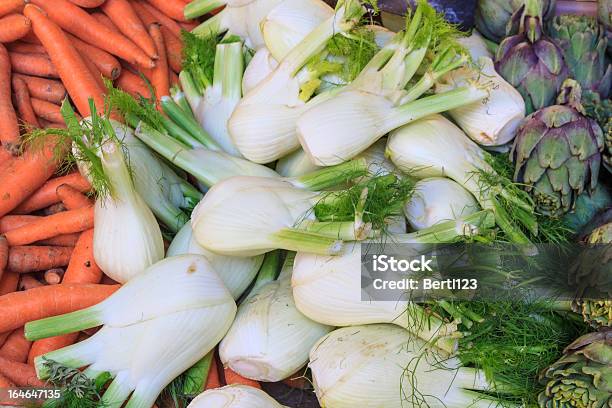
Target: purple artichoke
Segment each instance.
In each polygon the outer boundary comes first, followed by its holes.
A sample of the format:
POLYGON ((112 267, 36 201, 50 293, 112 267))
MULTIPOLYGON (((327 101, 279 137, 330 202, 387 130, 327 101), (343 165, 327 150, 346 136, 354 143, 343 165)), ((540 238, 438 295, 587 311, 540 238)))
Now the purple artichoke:
POLYGON ((533 196, 537 208, 541 213, 552 216, 559 216, 573 208, 576 198, 585 190, 592 191, 597 185, 603 146, 603 133, 596 121, 585 116, 580 100, 581 96, 580 87, 576 81, 569 79, 564 84, 556 105, 541 109, 527 117, 519 129, 511 153, 511 157, 515 165, 514 180, 525 185, 526 190, 533 196))
POLYGON ((553 104, 561 85, 568 75, 568 70, 559 47, 544 34, 542 20, 542 5, 541 0, 525 0, 525 3, 515 16, 519 16, 511 23, 510 32, 517 31, 518 33, 505 38, 501 43, 498 49, 495 67, 498 73, 519 91, 525 100, 526 110, 529 113, 553 104))
MULTIPOLYGON (((479 0, 477 5, 475 19, 477 30, 487 38, 493 41, 498 42, 502 40, 506 35, 506 30, 508 23, 513 15, 520 9, 523 4, 523 0, 479 0)), ((554 14, 556 0, 544 0, 544 11, 543 15, 545 21, 554 14)))

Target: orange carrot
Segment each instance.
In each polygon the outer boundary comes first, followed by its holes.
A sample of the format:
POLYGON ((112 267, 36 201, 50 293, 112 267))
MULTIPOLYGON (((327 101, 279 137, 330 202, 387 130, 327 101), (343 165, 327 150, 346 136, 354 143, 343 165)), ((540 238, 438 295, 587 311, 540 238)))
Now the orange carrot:
POLYGON ((0 235, 0 281, 8 264, 9 253, 9 250, 8 243, 6 239, 3 235, 0 235))
POLYGON ((128 38, 141 48, 150 58, 157 58, 158 52, 154 43, 147 30, 131 5, 127 0, 108 0, 102 5, 101 9, 111 20, 118 29, 128 38))
POLYGON ((175 20, 180 21, 189 21, 185 18, 184 13, 185 3, 180 0, 148 0, 149 3, 162 12, 167 16, 175 20))
POLYGON ((15 106, 23 123, 28 126, 36 128, 39 128, 40 126, 33 108, 28 88, 24 81, 21 78, 13 76, 12 82, 14 94, 15 106))
POLYGON ((58 197, 64 205, 67 210, 72 210, 93 205, 92 200, 78 190, 74 188, 68 184, 62 184, 56 188, 58 197))
POLYGON ((87 68, 93 77, 97 84, 104 94, 106 90, 102 73, 93 61, 83 52, 79 52, 80 55, 87 68))
POLYGON ((52 246, 60 246, 73 247, 75 246, 80 234, 78 233, 73 233, 69 234, 64 234, 44 240, 39 241, 34 243, 35 245, 52 246))
POLYGON ((16 362, 25 363, 27 360, 28 354, 30 350, 31 342, 25 339, 23 326, 21 328, 14 330, 9 336, 2 347, 0 349, 0 356, 16 362))
POLYGON ((4 46, 0 43, 0 141, 4 149, 10 152, 15 153, 20 141, 19 127, 16 114, 11 99, 11 66, 9 54, 4 46))
POLYGON ((163 35, 166 48, 168 63, 172 70, 176 73, 180 73, 182 69, 182 51, 183 47, 182 40, 174 36, 166 27, 162 26, 161 29, 163 35))
POLYGON ((15 73, 13 76, 22 79, 28 87, 31 97, 34 97, 54 103, 61 104, 66 96, 66 89, 60 81, 15 73))
POLYGON ((69 147, 65 144, 58 145, 58 138, 50 136, 46 138, 45 144, 42 148, 34 147, 30 147, 22 156, 11 161, 0 173, 0 217, 10 212, 22 202, 25 198, 29 196, 41 187, 53 174, 56 170, 60 160, 58 158, 58 150, 64 150, 69 147))
MULTIPOLYGON (((29 4, 24 9, 25 14, 32 22, 34 31, 45 47, 71 97, 80 113, 85 116, 90 113, 88 100, 92 97, 98 110, 102 112, 104 108, 103 90, 99 86, 77 51, 61 29, 36 6, 29 4)), ((53 2, 52 7, 47 3, 46 11, 50 15, 61 8, 57 0, 53 2)), ((73 14, 70 19, 75 23, 80 20, 78 14, 73 14)), ((70 3, 70 5, 90 17, 86 12, 70 3)), ((61 0, 63 4, 66 0, 61 0)))
POLYGON ((12 271, 19 273, 27 273, 51 269, 68 265, 72 253, 74 248, 61 246, 31 246, 11 246, 9 251, 8 268, 12 271))
POLYGON ((101 12, 95 12, 91 14, 91 15, 102 24, 103 24, 114 31, 118 33, 120 32, 118 28, 110 19, 107 15, 101 12))
POLYGON ((152 97, 150 91, 145 82, 139 75, 133 73, 126 69, 124 69, 119 77, 116 82, 116 86, 124 91, 137 98, 139 94, 146 98, 152 97))
POLYGON ((70 34, 67 35, 76 49, 80 52, 83 57, 89 58, 104 76, 112 80, 116 79, 119 75, 121 71, 121 66, 118 60, 111 54, 95 46, 89 44, 70 34))
MULTIPOLYGON (((27 214, 32 212, 49 206, 60 201, 57 195, 57 189, 61 184, 66 184, 83 193, 89 192, 91 190, 91 186, 88 180, 83 177, 79 172, 74 172, 64 176, 56 177, 49 180, 39 189, 13 211, 16 214, 27 214)), ((0 233, 7 231, 2 231, 2 219, 0 219, 0 233)))
POLYGON ((226 385, 239 384, 250 386, 261 389, 261 385, 257 381, 245 378, 238 374, 228 367, 224 367, 224 376, 226 385))
POLYGON ((221 387, 222 386, 219 373, 216 353, 212 357, 207 379, 204 390, 207 390, 221 387))
POLYGON ((4 0, 0 2, 0 16, 3 16, 12 13, 21 12, 25 4, 24 0, 4 0))
POLYGON ((60 110, 61 106, 39 99, 35 98, 31 98, 32 107, 37 116, 49 121, 54 122, 59 122, 63 121, 63 117, 60 110))
POLYGON ((9 51, 21 53, 33 53, 46 54, 46 51, 42 45, 37 44, 33 44, 21 41, 14 42, 6 45, 9 51))
POLYGON ((153 60, 149 57, 135 44, 131 40, 100 23, 85 11, 77 6, 65 0, 54 0, 52 3, 47 0, 29 0, 35 4, 46 12, 50 19, 67 31, 86 42, 92 44, 130 62, 146 68, 150 68, 154 66, 153 60))
POLYGON ((10 14, 0 19, 0 42, 5 43, 15 41, 23 37, 30 31, 31 25, 30 20, 21 14, 10 14))
POLYGON ((32 321, 44 318, 68 313, 95 305, 108 297, 118 289, 120 285, 80 284, 62 284, 30 289, 26 291, 10 293, 0 297, 0 332, 16 329, 32 321))
POLYGON ((38 241, 50 238, 58 235, 83 231, 93 227, 94 208, 91 206, 74 210, 66 211, 45 217, 5 233, 6 238, 10 246, 19 245, 26 245, 38 241))
MULTIPOLYGON (((9 379, 4 376, 0 374, 0 388, 14 388, 15 386, 16 385, 9 380, 9 379)), ((0 401, 0 404, 7 403, 7 404, 11 401, 0 401)))
POLYGON ((17 73, 42 77, 58 78, 59 76, 56 68, 47 54, 10 52, 9 54, 12 68, 17 73))
POLYGON ((149 26, 149 33, 155 44, 159 55, 156 66, 152 69, 151 78, 151 82, 154 88, 158 101, 159 101, 162 96, 166 96, 170 94, 169 88, 170 86, 169 82, 168 63, 164 41, 159 24, 153 24, 149 26))
POLYGON ((56 123, 47 121, 43 119, 39 118, 39 120, 44 128, 49 129, 47 128, 65 129, 67 128, 65 124, 66 123, 56 123))
POLYGON ((17 289, 20 277, 20 274, 10 271, 6 271, 3 276, 0 280, 0 296, 15 292, 17 289))
MULTIPOLYGON (((102 275, 102 271, 95 262, 93 254, 93 228, 82 233, 76 245, 68 267, 65 273, 61 285, 74 283, 89 284, 95 284, 101 281, 102 275)), ((28 357, 28 361, 33 361, 35 357, 60 348, 73 344, 76 340, 78 333, 74 333, 66 335, 53 337, 36 341, 33 345, 28 357)))
POLYGON ((81 7, 86 8, 95 8, 100 6, 106 1, 104 0, 69 0, 73 3, 81 7))
POLYGON ((23 387, 41 387, 45 386, 45 383, 37 378, 34 367, 27 364, 13 361, 3 357, 0 357, 0 373, 9 380, 18 386, 23 387))
POLYGON ((23 291, 24 290, 26 291, 35 288, 37 288, 45 286, 43 283, 29 274, 23 274, 20 279, 18 289, 23 291))
POLYGON ((46 283, 51 285, 54 284, 59 284, 61 281, 64 274, 64 269, 58 268, 54 268, 46 271, 45 271, 43 276, 46 283))
POLYGON ((148 25, 154 22, 159 23, 169 29, 175 36, 180 37, 181 33, 181 28, 179 24, 175 21, 144 0, 135 0, 132 4, 142 18, 147 20, 148 25))

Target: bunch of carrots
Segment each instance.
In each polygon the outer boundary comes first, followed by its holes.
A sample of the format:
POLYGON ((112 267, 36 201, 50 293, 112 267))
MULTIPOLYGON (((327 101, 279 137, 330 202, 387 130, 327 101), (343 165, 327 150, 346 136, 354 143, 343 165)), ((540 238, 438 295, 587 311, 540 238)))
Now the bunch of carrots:
MULTIPOLYGON (((63 152, 71 148, 49 135, 41 148, 22 144, 23 135, 32 129, 65 127, 60 108, 62 101, 68 96, 82 117, 88 116, 90 98, 100 112, 104 109, 105 78, 113 82, 114 86, 136 97, 157 98, 169 94, 172 86, 177 85, 182 59, 181 31, 194 28, 200 22, 184 20, 183 9, 188 2, 183 0, 1 0, 0 5, 0 387, 46 386, 36 376, 32 363, 35 357, 79 341, 93 334, 89 331, 30 342, 24 338, 23 326, 30 321, 78 310, 98 303, 118 289, 119 285, 106 276, 96 264, 93 255, 94 208, 90 183, 76 171, 58 175, 63 152)), ((216 357, 212 362, 205 389, 236 383, 259 386, 256 382, 241 377, 228 369, 221 369, 216 357)))

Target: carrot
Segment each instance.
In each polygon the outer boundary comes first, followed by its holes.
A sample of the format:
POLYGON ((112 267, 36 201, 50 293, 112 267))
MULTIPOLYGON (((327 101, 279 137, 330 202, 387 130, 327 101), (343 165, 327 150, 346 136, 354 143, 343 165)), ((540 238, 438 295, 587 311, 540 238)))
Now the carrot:
POLYGON ((39 118, 39 122, 40 121, 42 126, 47 129, 47 128, 66 129, 67 129, 67 125, 66 127, 65 123, 56 123, 47 121, 43 119, 39 118))
MULTIPOLYGON (((61 29, 36 6, 29 4, 24 9, 25 15, 31 19, 34 31, 45 47, 71 97, 78 109, 84 116, 89 114, 89 98, 93 99, 97 108, 102 112, 104 108, 103 90, 99 86, 77 51, 61 29)), ((46 12, 51 14, 50 10, 56 11, 61 8, 57 0, 53 2, 52 8, 47 2, 46 12)), ((79 21, 79 17, 76 13, 72 18, 73 22, 79 21)), ((75 8, 89 16, 86 12, 71 4, 75 8)))
POLYGON ((29 274, 23 274, 20 279, 18 289, 21 290, 25 290, 25 291, 45 286, 44 284, 40 282, 40 281, 29 274))
POLYGON ((73 34, 77 37, 87 42, 105 50, 112 54, 143 67, 150 68, 154 66, 153 60, 149 57, 137 46, 132 41, 102 24, 82 9, 66 0, 54 0, 52 3, 47 0, 29 0, 34 4, 41 8, 46 12, 50 19, 67 31, 73 34))
POLYGON ((80 55, 87 68, 92 75, 96 83, 104 94, 106 90, 102 73, 93 61, 83 52, 79 52, 80 55))
POLYGON ((26 245, 38 241, 53 237, 58 235, 83 231, 93 227, 94 208, 91 206, 73 210, 67 211, 48 216, 32 222, 23 226, 7 232, 5 236, 10 246, 19 245, 26 245))
POLYGON ((14 76, 12 80, 14 95, 15 106, 23 123, 28 126, 36 128, 39 128, 40 126, 33 108, 28 88, 24 81, 20 78, 14 76))
POLYGON ((189 31, 190 32, 199 25, 199 22, 195 21, 187 21, 185 22, 180 22, 179 24, 183 30, 189 31))
POLYGON ((149 3, 162 12, 167 16, 175 20, 180 21, 189 21, 185 18, 184 13, 185 3, 180 0, 148 0, 149 3))
POLYGON ((239 384, 250 386, 261 389, 261 385, 257 381, 245 378, 238 374, 228 367, 224 367, 224 376, 226 385, 239 384))
POLYGON ((69 0, 73 3, 81 7, 86 8, 95 8, 100 6, 106 1, 104 0, 69 0))
POLYGON ((126 69, 124 69, 116 82, 116 86, 121 89, 127 92, 134 97, 138 97, 139 94, 146 98, 151 98, 151 93, 144 80, 138 75, 133 73, 126 69))
POLYGON ((51 269, 68 265, 72 253, 74 248, 61 246, 11 246, 8 259, 8 268, 12 271, 19 273, 27 273, 51 269))
POLYGON ((114 24, 125 36, 131 40, 145 52, 150 58, 157 58, 158 52, 155 44, 130 3, 126 0, 107 0, 101 8, 101 9, 111 20, 114 24))
POLYGON ((34 243, 35 245, 52 246, 57 246, 74 247, 77 241, 80 234, 78 233, 72 233, 68 234, 64 234, 44 240, 38 241, 34 243))
POLYGON ((159 24, 153 24, 149 26, 149 33, 155 43, 159 56, 156 66, 152 69, 151 76, 151 82, 155 90, 158 102, 162 96, 166 96, 170 94, 169 88, 170 86, 169 81, 168 64, 163 36, 162 35, 159 24))
POLYGON ((8 50, 13 52, 24 53, 33 53, 46 54, 46 51, 42 45, 37 44, 33 44, 21 41, 17 41, 19 42, 14 42, 7 45, 8 50))
POLYGON ((174 36, 166 27, 162 26, 161 29, 163 35, 164 41, 166 48, 168 63, 171 69, 176 73, 180 73, 182 69, 182 51, 183 47, 182 40, 174 36))
MULTIPOLYGON (((15 386, 16 385, 9 380, 9 379, 4 376, 0 374, 0 388, 14 388, 15 386)), ((0 404, 4 403, 8 403, 10 401, 0 401, 0 404)))
POLYGON ((11 293, 0 297, 0 332, 16 329, 31 321, 72 312, 89 307, 98 303, 105 299, 118 289, 120 285, 78 284, 61 284, 59 285, 45 286, 24 291, 11 293))
POLYGON ((59 75, 54 65, 47 54, 29 53, 22 53, 10 52, 9 54, 12 68, 15 72, 28 75, 43 77, 58 78, 59 75))
POLYGON ((0 357, 0 373, 5 377, 18 386, 25 387, 41 387, 45 386, 45 383, 37 378, 34 367, 27 364, 13 361, 3 357, 0 357))
POLYGON ((63 121, 63 117, 60 110, 61 108, 60 106, 40 99, 35 98, 31 98, 32 107, 37 116, 49 121, 54 122, 59 122, 63 121))
POLYGON ((13 107, 11 97, 11 66, 9 54, 4 46, 0 43, 0 141, 5 150, 15 153, 20 141, 20 137, 17 116, 13 107))
POLYGON ((68 184, 62 184, 56 188, 58 197, 64 205, 67 210, 72 210, 93 205, 93 202, 88 197, 78 190, 72 187, 68 184))
POLYGON ((31 97, 33 97, 57 104, 61 104, 66 96, 66 89, 60 81, 15 73, 13 76, 22 79, 28 87, 31 97))
MULTIPOLYGON (((49 180, 39 189, 13 211, 16 214, 27 214, 40 209, 47 207, 60 201, 57 195, 57 189, 61 184, 66 184, 83 193, 91 191, 91 185, 87 179, 82 176, 79 172, 74 172, 64 176, 56 177, 49 180)), ((0 219, 0 233, 6 232, 2 230, 2 219, 0 219)))
POLYGON ((46 271, 45 271, 43 276, 46 283, 51 285, 60 283, 64 274, 64 270, 60 268, 54 268, 46 271))
POLYGON ((144 0, 135 0, 132 4, 135 9, 137 9, 142 18, 147 20, 148 24, 155 22, 159 23, 164 26, 173 33, 174 36, 180 37, 181 33, 181 28, 179 24, 175 21, 144 0))
POLYGON ((211 361, 211 365, 210 363, 209 371, 204 390, 210 390, 208 389, 218 388, 222 386, 219 373, 216 352, 211 361))
POLYGON ((0 235, 0 279, 1 279, 8 264, 9 255, 9 250, 8 243, 6 239, 3 235, 0 235))
POLYGON ((21 12, 25 4, 24 0, 4 0, 0 2, 0 16, 3 16, 8 14, 13 13, 21 12))
POLYGON ((91 14, 97 21, 118 33, 120 32, 118 28, 107 15, 101 12, 95 12, 91 14))
POLYGON ((27 360, 28 355, 31 346, 31 342, 25 339, 23 326, 21 328, 14 330, 9 336, 2 347, 0 349, 0 356, 16 362, 25 363, 27 360))
POLYGON ((6 271, 3 276, 0 280, 0 296, 15 292, 17 289, 20 277, 20 274, 10 271, 6 271))
POLYGON ((95 46, 89 44, 70 34, 67 35, 76 49, 80 52, 83 57, 89 58, 103 75, 108 78, 113 80, 117 78, 121 71, 121 66, 118 60, 111 54, 95 46))
MULTIPOLYGON (((84 284, 94 284, 99 283, 103 275, 101 270, 95 262, 93 254, 93 228, 82 233, 76 245, 68 267, 65 273, 62 281, 62 285, 79 283, 84 284)), ((66 335, 53 337, 36 341, 33 345, 28 357, 28 361, 33 361, 35 357, 60 348, 73 344, 76 340, 78 334, 73 333, 66 335)))
POLYGON ((0 19, 0 42, 5 43, 15 41, 23 37, 30 31, 31 25, 30 20, 21 14, 10 14, 0 19))

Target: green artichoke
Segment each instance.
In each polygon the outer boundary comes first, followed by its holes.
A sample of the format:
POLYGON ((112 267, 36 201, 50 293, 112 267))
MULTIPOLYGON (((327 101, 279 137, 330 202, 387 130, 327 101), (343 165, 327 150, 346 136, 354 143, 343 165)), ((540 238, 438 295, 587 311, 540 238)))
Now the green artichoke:
POLYGON ((542 5, 541 0, 526 0, 520 11, 520 19, 513 19, 512 25, 516 27, 518 33, 505 38, 501 43, 497 51, 495 68, 500 75, 520 92, 524 99, 527 113, 534 111, 553 104, 562 83, 568 76, 568 70, 558 46, 544 34, 542 20, 542 5))
POLYGON ((545 386, 545 390, 539 394, 539 404, 541 408, 612 408, 612 330, 603 330, 598 332, 587 334, 577 339, 564 350, 564 356, 553 364, 540 375, 540 380, 545 386))
POLYGON ((612 64, 607 62, 606 49, 608 41, 604 28, 592 17, 572 15, 555 16, 551 21, 549 33, 551 38, 555 41, 562 51, 564 59, 568 67, 570 77, 576 80, 581 86, 583 93, 590 91, 599 93, 602 98, 607 98, 610 93, 610 87, 612 83, 612 64))
POLYGON ((609 99, 601 99, 597 93, 589 93, 583 97, 583 105, 588 116, 596 120, 602 129, 604 134, 604 149, 602 155, 603 163, 606 169, 612 174, 612 101, 609 99))
POLYGON ((608 53, 612 55, 612 0, 598 0, 598 19, 600 23, 604 26, 608 40, 608 53))
POLYGON ((585 190, 593 191, 597 185, 603 142, 602 130, 594 120, 585 116, 580 101, 580 86, 576 81, 569 79, 564 83, 556 105, 544 108, 528 116, 519 129, 510 154, 515 166, 514 180, 525 185, 525 189, 533 196, 538 212, 551 216, 559 216, 572 209, 578 196, 585 190))
MULTIPOLYGON (((476 8, 475 21, 477 29, 481 33, 487 38, 496 42, 500 42, 502 38, 506 36, 506 31, 507 25, 514 13, 522 7, 524 0, 479 0, 476 8)), ((554 14, 556 0, 544 0, 543 14, 545 21, 554 14)))

